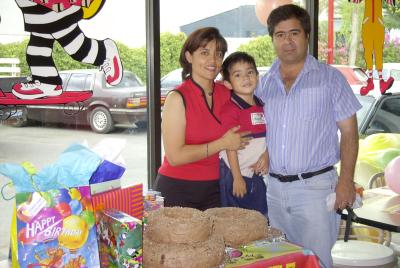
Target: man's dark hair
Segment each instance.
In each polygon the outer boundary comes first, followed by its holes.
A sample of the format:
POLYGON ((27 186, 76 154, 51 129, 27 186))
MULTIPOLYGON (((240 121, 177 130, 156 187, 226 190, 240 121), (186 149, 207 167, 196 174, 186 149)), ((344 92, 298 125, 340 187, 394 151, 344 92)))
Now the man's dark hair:
POLYGON ((269 34, 272 38, 275 30, 276 25, 283 21, 294 18, 300 21, 302 27, 307 37, 310 35, 311 27, 310 16, 308 12, 303 8, 297 5, 292 4, 288 4, 284 5, 278 7, 271 12, 267 20, 268 30, 269 34))
POLYGON ((217 45, 217 51, 221 51, 223 56, 227 50, 227 43, 223 36, 222 36, 217 28, 213 27, 205 27, 196 30, 189 35, 184 44, 181 50, 179 61, 183 69, 182 72, 182 80, 186 79, 191 75, 192 71, 192 65, 188 62, 186 58, 185 53, 187 50, 192 55, 197 49, 201 47, 205 47, 209 42, 215 40, 217 45))
POLYGON ((244 52, 235 52, 231 54, 223 61, 221 72, 222 72, 223 79, 229 82, 230 82, 230 70, 233 65, 239 62, 249 63, 249 64, 253 66, 257 74, 258 74, 258 72, 254 58, 250 55, 244 52))

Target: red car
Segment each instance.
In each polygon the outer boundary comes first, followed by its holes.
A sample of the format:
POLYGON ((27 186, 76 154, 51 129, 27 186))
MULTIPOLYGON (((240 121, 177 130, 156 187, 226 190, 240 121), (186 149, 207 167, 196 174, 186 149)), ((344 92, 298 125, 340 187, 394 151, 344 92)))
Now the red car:
POLYGON ((367 81, 368 77, 364 70, 362 68, 354 66, 342 65, 331 65, 340 71, 345 77, 348 82, 355 92, 359 92, 359 89, 363 86, 367 84, 367 81))

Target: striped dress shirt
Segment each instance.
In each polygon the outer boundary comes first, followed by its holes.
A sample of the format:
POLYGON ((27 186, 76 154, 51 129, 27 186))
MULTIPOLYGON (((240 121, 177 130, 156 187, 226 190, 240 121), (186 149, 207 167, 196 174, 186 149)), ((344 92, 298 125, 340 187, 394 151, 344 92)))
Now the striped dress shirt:
POLYGON ((279 59, 273 64, 268 74, 261 78, 255 94, 265 103, 264 110, 266 121, 268 128, 266 138, 270 160, 270 172, 285 175, 291 175, 315 171, 336 164, 340 159, 340 152, 337 122, 348 118, 355 114, 361 107, 351 88, 343 75, 333 67, 319 62, 309 54, 303 67, 287 95, 279 70, 280 63, 279 59))

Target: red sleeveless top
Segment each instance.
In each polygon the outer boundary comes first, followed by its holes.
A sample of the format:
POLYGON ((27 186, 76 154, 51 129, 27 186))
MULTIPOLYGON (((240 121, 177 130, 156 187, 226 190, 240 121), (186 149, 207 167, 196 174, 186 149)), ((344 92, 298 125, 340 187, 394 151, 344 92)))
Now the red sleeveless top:
MULTIPOLYGON (((174 89, 181 94, 185 106, 186 126, 185 139, 185 144, 189 145, 194 144, 204 144, 215 140, 221 137, 224 133, 220 120, 221 108, 230 98, 230 90, 223 85, 219 83, 214 84, 212 108, 207 105, 206 98, 201 87, 190 78, 174 89)), ((219 179, 219 157, 217 153, 204 159, 194 162, 177 166, 171 166, 165 156, 162 164, 159 170, 160 174, 177 179, 181 179, 195 181, 206 181, 219 179)), ((204 154, 206 154, 206 148, 204 148, 204 154)))

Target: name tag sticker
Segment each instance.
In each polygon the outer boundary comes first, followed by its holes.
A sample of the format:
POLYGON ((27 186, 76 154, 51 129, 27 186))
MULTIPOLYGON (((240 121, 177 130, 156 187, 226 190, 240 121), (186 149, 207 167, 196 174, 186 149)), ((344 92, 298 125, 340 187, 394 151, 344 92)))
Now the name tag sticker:
POLYGON ((265 118, 263 113, 251 113, 251 119, 252 125, 266 124, 265 123, 265 118))

